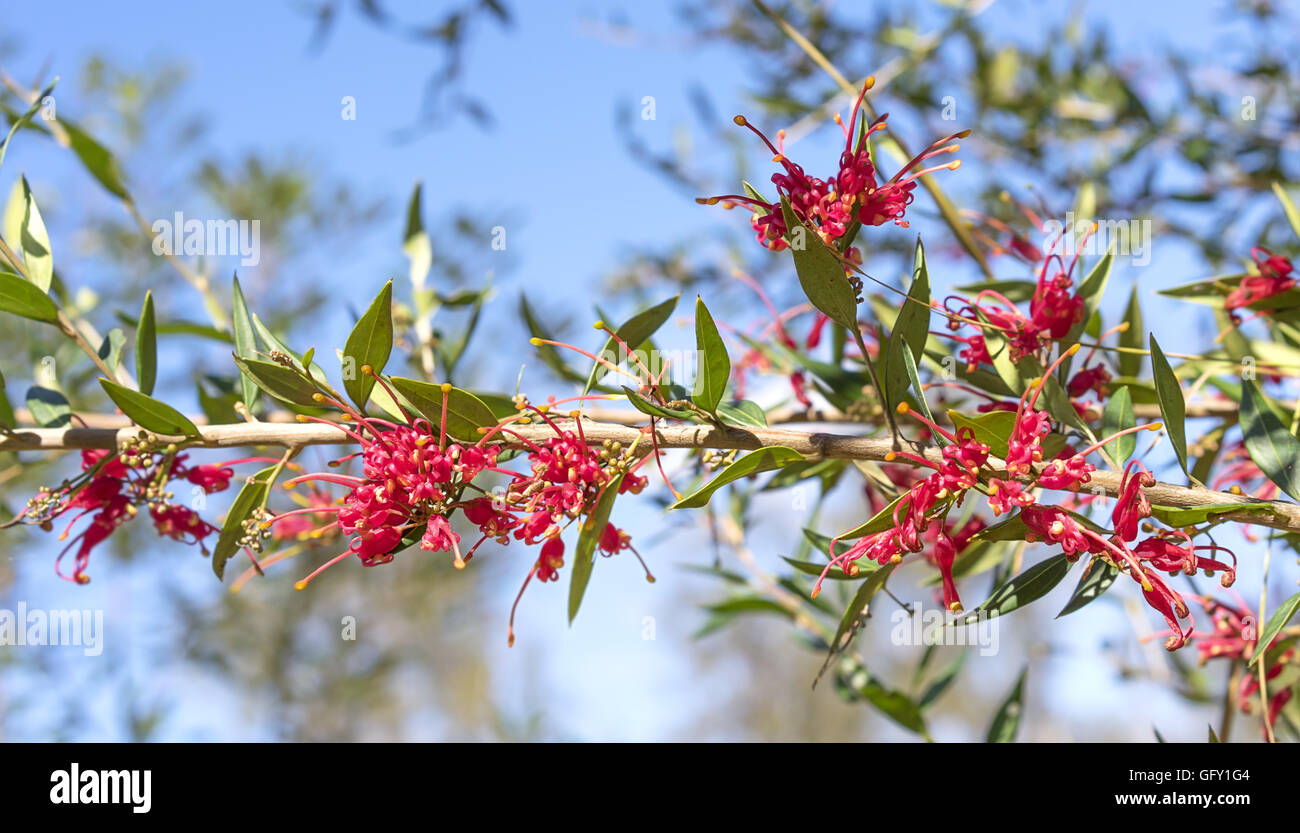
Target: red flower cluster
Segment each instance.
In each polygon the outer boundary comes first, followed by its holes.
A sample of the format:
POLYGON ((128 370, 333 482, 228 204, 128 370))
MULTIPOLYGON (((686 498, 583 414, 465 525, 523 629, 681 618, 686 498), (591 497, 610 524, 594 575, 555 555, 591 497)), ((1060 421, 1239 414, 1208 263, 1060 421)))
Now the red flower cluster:
MULTIPOLYGON (((1238 597, 1238 605, 1234 607, 1209 597, 1197 599, 1210 615, 1214 631, 1195 637, 1200 664, 1204 664, 1211 659, 1226 658, 1236 661, 1249 661, 1258 649, 1259 624, 1250 607, 1238 597)), ((1296 662, 1300 655, 1294 646, 1274 652, 1283 636, 1279 633, 1269 644, 1269 652, 1263 657, 1265 682, 1271 682, 1283 672, 1287 664, 1296 662)), ((1259 699, 1260 678, 1256 673, 1243 675, 1238 694, 1238 709, 1249 714, 1259 699)), ((1282 710, 1291 699, 1293 687, 1285 686, 1269 694, 1267 724, 1273 725, 1282 710)))
MULTIPOLYGON (((341 505, 323 501, 275 516, 264 527, 311 514, 336 514, 336 519, 319 530, 336 527, 350 538, 348 548, 295 585, 300 590, 328 567, 355 555, 366 567, 390 563, 398 552, 418 542, 422 550, 454 553, 454 565, 461 569, 488 538, 505 545, 512 539, 541 547, 521 591, 535 575, 542 581, 554 581, 563 565, 564 545, 560 535, 574 520, 591 513, 603 493, 617 478, 619 492, 639 492, 648 481, 628 465, 628 456, 589 446, 578 420, 575 431, 561 429, 543 409, 521 403, 524 413, 542 418, 556 434, 538 446, 503 424, 484 429, 484 436, 472 446, 448 441, 445 418, 449 385, 443 385, 443 421, 437 430, 421 417, 401 424, 362 415, 342 402, 321 395, 321 401, 343 410, 357 429, 344 428, 362 448, 342 460, 361 456, 362 477, 326 472, 302 475, 285 482, 286 488, 309 482, 331 483, 350 487, 341 505), (526 475, 497 466, 500 445, 490 443, 500 433, 514 434, 526 447, 532 473, 526 475), (451 527, 451 518, 457 509, 480 531, 480 538, 462 555, 459 534, 451 527), (512 478, 503 493, 489 496, 471 482, 486 470, 512 478), (482 496, 466 497, 468 490, 478 491, 482 496)), ((608 555, 631 547, 628 535, 610 524, 599 538, 599 548, 608 555)), ((509 641, 513 642, 513 608, 509 641)))
POLYGON ((1258 274, 1247 275, 1236 288, 1225 298, 1225 309, 1236 323, 1242 323, 1238 310, 1290 290, 1296 286, 1296 280, 1291 277, 1293 266, 1289 259, 1257 246, 1251 253, 1258 274))
POLYGON ((190 467, 185 464, 187 455, 170 450, 159 453, 145 440, 135 440, 119 451, 83 450, 81 475, 54 490, 42 489, 12 521, 38 525, 50 530, 54 520, 75 511, 59 538, 65 541, 75 523, 89 514, 91 521, 67 545, 56 560, 56 572, 65 579, 85 585, 91 578, 85 573, 93 549, 110 537, 114 531, 146 507, 159 535, 187 543, 197 543, 206 555, 204 540, 218 529, 203 520, 191 507, 173 502, 174 493, 167 488, 173 481, 184 480, 206 495, 226 490, 234 473, 231 467, 256 458, 190 467), (72 575, 65 575, 58 565, 71 549, 76 546, 72 575))
MULTIPOLYGON (((776 145, 742 116, 735 116, 735 123, 751 130, 765 143, 783 169, 771 176, 779 196, 788 200, 795 217, 813 229, 828 246, 841 239, 853 225, 878 226, 891 221, 906 228, 905 211, 914 198, 913 192, 920 177, 941 170, 955 170, 961 164, 959 160, 921 168, 924 162, 937 156, 956 152, 959 146, 950 142, 968 135, 969 131, 962 131, 931 144, 888 180, 883 182, 870 156, 868 142, 871 134, 886 128, 887 113, 857 131, 858 119, 866 93, 874 84, 874 79, 868 79, 853 108, 847 127, 836 113, 835 121, 844 129, 845 143, 837 172, 827 180, 812 177, 783 153, 784 131, 778 132, 776 145)), ((703 204, 723 203, 728 209, 742 204, 753 210, 751 223, 761 246, 778 251, 788 247, 785 238, 788 233, 780 199, 770 204, 755 194, 744 196, 733 194, 696 200, 703 204)), ((856 252, 846 251, 847 256, 856 259, 856 252)))

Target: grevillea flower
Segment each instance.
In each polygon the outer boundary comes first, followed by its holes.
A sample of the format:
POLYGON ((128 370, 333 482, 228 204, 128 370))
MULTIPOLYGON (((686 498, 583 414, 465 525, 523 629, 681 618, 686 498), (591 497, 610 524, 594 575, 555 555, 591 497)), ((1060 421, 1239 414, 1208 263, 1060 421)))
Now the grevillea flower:
MULTIPOLYGON (((779 197, 788 201, 795 216, 812 229, 830 246, 843 237, 854 223, 877 227, 889 221, 906 228, 905 212, 913 200, 917 179, 940 170, 955 170, 961 164, 959 160, 923 167, 925 162, 938 156, 957 152, 959 145, 950 143, 967 135, 969 131, 956 133, 929 145, 889 179, 882 181, 869 152, 869 136, 886 128, 887 114, 858 130, 858 123, 866 93, 875 82, 868 78, 854 105, 848 125, 844 125, 838 114, 834 117, 844 130, 845 142, 837 172, 827 180, 811 177, 784 153, 784 131, 778 132, 775 144, 742 116, 735 116, 735 123, 754 132, 774 155, 773 160, 783 168, 771 177, 779 197)), ((742 205, 752 209, 751 224, 761 245, 773 250, 782 250, 788 245, 784 239, 788 233, 780 199, 770 204, 755 194, 744 196, 733 194, 699 199, 702 204, 722 204, 729 208, 742 205)))
POLYGON ((1133 541, 1137 538, 1139 521, 1151 515, 1150 504, 1142 488, 1154 485, 1156 480, 1138 460, 1132 460, 1125 467, 1116 504, 1112 512, 1112 521, 1116 535, 1124 541, 1133 541))
MULTIPOLYGON (((362 476, 325 472, 301 475, 285 482, 286 489, 306 483, 339 485, 349 488, 341 502, 315 498, 301 508, 282 513, 260 524, 261 532, 312 515, 335 515, 334 520, 320 529, 336 529, 348 538, 348 547, 295 585, 300 590, 328 567, 354 556, 367 568, 392 562, 399 552, 416 544, 425 551, 452 553, 454 567, 463 568, 487 539, 506 545, 512 540, 539 546, 538 554, 520 590, 520 597, 534 575, 544 582, 555 581, 563 564, 564 545, 561 536, 565 528, 592 511, 602 495, 617 479, 619 492, 640 492, 647 480, 635 471, 648 457, 632 464, 633 450, 593 447, 585 438, 577 412, 573 430, 562 429, 548 414, 549 406, 537 407, 520 400, 520 415, 504 423, 482 428, 480 441, 469 445, 450 441, 445 420, 451 385, 443 385, 442 421, 436 429, 427 419, 406 417, 406 424, 370 417, 333 398, 317 393, 317 400, 343 411, 354 428, 309 416, 300 419, 339 425, 361 448, 330 465, 361 457, 362 476), (530 471, 527 475, 497 466, 502 435, 512 435, 525 449, 530 471), (528 440, 508 426, 511 422, 539 419, 554 430, 554 435, 540 444, 528 440), (465 553, 451 519, 458 509, 482 536, 465 553), (503 492, 489 497, 472 481, 486 471, 510 478, 503 492), (466 495, 472 487, 479 495, 466 495)), ((631 548, 629 535, 611 526, 614 536, 602 535, 598 541, 607 555, 631 548)), ((387 389, 387 383, 367 366, 361 369, 387 389)), ((513 644, 513 624, 519 597, 512 608, 509 640, 513 644)))
POLYGON ((229 486, 235 464, 266 461, 260 457, 220 464, 186 465, 187 455, 176 451, 175 446, 160 447, 144 433, 118 450, 85 450, 81 453, 82 473, 53 490, 43 488, 10 523, 27 523, 51 529, 54 520, 75 511, 59 538, 65 541, 78 521, 89 514, 91 522, 70 540, 55 562, 59 577, 82 584, 90 582, 86 572, 93 549, 109 538, 116 529, 146 509, 158 535, 199 546, 206 555, 205 540, 217 530, 189 506, 174 502, 175 495, 167 487, 176 480, 187 482, 205 495, 223 491, 229 486), (63 559, 75 546, 74 565, 70 574, 65 574, 60 567, 63 559))
MULTIPOLYGON (((1210 615, 1213 627, 1212 632, 1196 634, 1193 639, 1197 647, 1199 664, 1203 664, 1212 659, 1227 659, 1244 663, 1253 657, 1258 647, 1259 624, 1250 606, 1239 598, 1235 606, 1207 597, 1197 599, 1210 615)), ((1273 637, 1263 658, 1265 680, 1270 683, 1299 658, 1295 646, 1279 651, 1275 650, 1284 637, 1280 633, 1273 637)), ((1251 673, 1243 675, 1238 693, 1238 709, 1250 714, 1259 700, 1259 674, 1251 673)), ((1271 727, 1292 696, 1292 687, 1285 686, 1269 692, 1267 722, 1271 727)))
POLYGON ((1225 299, 1225 308, 1236 323, 1242 323, 1238 310, 1252 305, 1294 288, 1297 282, 1291 276, 1293 265, 1287 258, 1280 256, 1260 247, 1252 249, 1252 256, 1258 274, 1247 275, 1236 288, 1225 299))

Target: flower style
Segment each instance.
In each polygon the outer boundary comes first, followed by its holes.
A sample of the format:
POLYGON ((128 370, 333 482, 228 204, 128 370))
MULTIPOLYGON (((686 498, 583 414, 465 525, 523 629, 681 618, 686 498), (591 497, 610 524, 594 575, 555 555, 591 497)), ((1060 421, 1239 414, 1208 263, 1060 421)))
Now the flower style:
MULTIPOLYGON (((697 199, 702 204, 722 204, 729 209, 741 204, 752 209, 751 224, 761 245, 775 251, 787 248, 787 230, 780 199, 787 200, 795 217, 816 232, 828 246, 843 238, 854 225, 877 226, 890 222, 906 227, 905 211, 913 200, 917 179, 940 170, 956 170, 961 160, 921 167, 928 160, 958 151, 959 145, 951 143, 968 135, 969 130, 953 134, 929 145, 889 179, 882 182, 869 151, 869 136, 886 128, 887 114, 857 129, 867 91, 875 84, 870 77, 856 100, 847 127, 837 113, 835 119, 844 131, 845 141, 837 172, 827 180, 811 177, 784 153, 784 131, 779 131, 775 144, 743 116, 735 116, 735 123, 754 132, 774 155, 772 160, 783 167, 771 177, 780 198, 770 204, 755 194, 744 196, 735 194, 697 199)), ((846 257, 855 258, 853 253, 845 251, 846 257)))

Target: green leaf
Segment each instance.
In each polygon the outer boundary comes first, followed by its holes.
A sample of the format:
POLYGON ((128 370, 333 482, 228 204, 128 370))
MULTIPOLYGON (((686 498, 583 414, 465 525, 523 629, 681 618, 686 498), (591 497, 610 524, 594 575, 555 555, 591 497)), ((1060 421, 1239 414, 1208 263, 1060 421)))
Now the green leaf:
POLYGON ((239 548, 239 543, 246 533, 242 523, 250 518, 255 510, 264 506, 276 468, 272 466, 264 469, 249 477, 238 493, 223 523, 221 531, 212 556, 212 568, 218 579, 223 579, 225 566, 230 557, 236 553, 239 548))
POLYGON ((1300 500, 1300 474, 1296 467, 1300 460, 1300 442, 1288 429, 1277 416, 1253 383, 1245 382, 1242 386, 1242 399, 1239 417, 1246 449, 1252 460, 1269 479, 1294 499, 1300 500))
MULTIPOLYGON (((630 349, 635 350, 648 341, 669 318, 674 310, 681 295, 675 295, 655 306, 639 312, 616 329, 615 333, 630 349)), ((609 370, 602 364, 595 361, 583 391, 585 396, 604 376, 609 370)), ((622 355, 618 341, 611 336, 597 355, 608 359, 612 356, 617 358, 610 360, 616 365, 621 363, 616 359, 622 355)))
POLYGON ((362 366, 369 365, 377 375, 382 372, 390 356, 393 344, 392 301, 392 282, 388 280, 354 327, 345 343, 344 350, 344 369, 352 371, 344 375, 344 388, 360 411, 364 412, 375 384, 375 377, 362 372, 362 366))
MULTIPOLYGON (((783 560, 798 572, 815 577, 821 577, 826 565, 814 562, 804 561, 782 556, 783 560)), ((825 580, 855 580, 861 578, 862 574, 851 577, 847 575, 839 568, 833 568, 825 573, 825 580)), ((869 572, 864 569, 863 573, 869 572)))
MULTIPOLYGON (((1144 329, 1139 296, 1136 283, 1132 290, 1123 320, 1129 323, 1129 327, 1118 335, 1119 347, 1134 351, 1140 351, 1144 342, 1144 329)), ((1125 377, 1135 377, 1140 376, 1145 359, 1141 352, 1119 352, 1117 360, 1119 375, 1125 377)))
POLYGON ((583 523, 575 551, 570 583, 568 603, 568 621, 572 623, 581 605, 596 559, 595 550, 600 538, 608 523, 614 502, 618 494, 624 475, 620 474, 610 481, 604 488, 590 515, 583 523))
POLYGON ((831 643, 833 651, 838 652, 844 649, 843 639, 852 629, 855 623, 861 616, 873 597, 884 585, 893 571, 895 564, 890 563, 871 571, 859 587, 842 615, 835 635, 831 643))
MULTIPOLYGON (((536 345, 537 351, 543 362, 559 377, 564 380, 582 383, 585 379, 566 363, 555 346, 548 344, 536 345)), ((520 294, 519 314, 526 326, 531 337, 551 341, 555 340, 532 308, 525 294, 520 294)))
POLYGON ((0 165, 2 165, 10 142, 18 130, 28 123, 39 110, 58 82, 56 77, 34 100, 24 114, 13 122, 4 140, 0 145, 0 165))
MULTIPOLYGON (((1125 386, 1115 389, 1105 407, 1102 419, 1102 435, 1108 436, 1136 425, 1136 420, 1129 388, 1125 386)), ((1123 467, 1136 449, 1137 438, 1135 434, 1129 434, 1118 438, 1105 447, 1105 452, 1119 467, 1123 467)))
POLYGON ((1149 337, 1154 382, 1165 429, 1183 470, 1190 477, 1187 459, 1185 414, 1185 399, 1179 382, 1163 352, 1156 341, 1153 333, 1149 337))
POLYGON ((58 319, 58 310, 55 304, 41 288, 13 273, 0 272, 0 311, 6 312, 37 321, 54 324, 58 319))
POLYGON ((1297 238, 1300 239, 1300 212, 1279 183, 1274 182, 1271 186, 1282 205, 1289 224, 1297 238))
POLYGON ((990 743, 1007 743, 1014 742, 1019 729, 1023 707, 1024 686, 1026 681, 1027 671, 1027 666, 1021 673, 1014 688, 1002 705, 991 724, 987 736, 986 741, 990 743))
POLYGON ((724 396, 730 373, 730 362, 724 342, 712 317, 701 298, 697 297, 695 316, 696 341, 699 355, 696 384, 692 399, 695 404, 711 413, 715 413, 724 396))
POLYGON ((920 707, 905 694, 889 687, 873 675, 859 662, 847 657, 842 663, 837 674, 837 682, 855 698, 862 698, 902 727, 929 739, 927 727, 920 707))
POLYGON ((695 412, 684 409, 673 409, 662 407, 628 387, 624 386, 623 389, 630 403, 638 410, 648 415, 662 418, 682 420, 693 420, 696 416, 695 412))
POLYGON ((669 509, 698 508, 707 504, 712 494, 724 485, 756 473, 777 469, 804 459, 800 453, 791 448, 783 446, 769 446, 748 453, 728 466, 698 490, 671 505, 669 509))
POLYGON ((1277 610, 1270 616, 1268 621, 1258 638, 1256 651, 1248 664, 1253 665, 1266 653, 1274 639, 1297 613, 1300 609, 1300 592, 1297 592, 1281 604, 1277 610))
POLYGON ((1114 582, 1119 574, 1118 569, 1112 565, 1099 559, 1095 559, 1091 562, 1087 572, 1080 580, 1068 602, 1055 618, 1059 618, 1080 609, 1104 593, 1114 582))
POLYGON ((1228 512, 1251 511, 1270 512, 1271 510, 1267 503, 1249 503, 1244 502, 1206 505, 1195 507, 1174 507, 1151 504, 1152 515, 1170 527, 1185 527, 1203 523, 1217 516, 1228 512))
POLYGON ((121 170, 115 157, 92 137, 76 125, 61 119, 62 124, 68 136, 72 150, 95 179, 113 195, 125 201, 130 199, 126 188, 121 170))
POLYGON ((926 688, 917 701, 920 708, 924 709, 938 699, 956 679, 964 665, 969 652, 964 650, 958 652, 956 658, 943 669, 926 688))
POLYGON ((121 354, 126 342, 126 336, 121 328, 114 327, 104 336, 96 353, 106 365, 116 373, 121 368, 121 354))
POLYGON ((197 427, 185 416, 170 406, 147 395, 102 378, 98 380, 109 397, 123 413, 142 428, 161 435, 178 435, 192 437, 200 435, 197 427))
POLYGON ((1071 564, 1062 553, 1039 562, 995 589, 988 599, 968 615, 949 624, 968 625, 979 621, 981 613, 999 616, 1025 606, 1047 594, 1068 574, 1071 564))
POLYGON ((950 409, 947 413, 956 428, 970 428, 976 440, 989 446, 993 455, 1004 458, 1008 451, 1009 440, 1013 432, 1016 419, 1015 412, 996 410, 981 414, 968 415, 950 409))
POLYGON ((743 400, 734 404, 724 403, 719 405, 716 412, 724 424, 740 427, 753 427, 762 428, 768 426, 766 415, 761 406, 751 400, 743 400))
MULTIPOLYGON (((914 367, 924 354, 924 349, 928 339, 930 314, 930 289, 924 249, 919 237, 915 245, 913 277, 911 287, 891 330, 888 345, 883 383, 887 407, 893 407, 904 401, 910 378, 915 375, 914 367), (909 351, 913 361, 913 370, 911 374, 902 354, 909 351)), ((915 392, 919 399, 925 399, 918 383, 915 392)))
MULTIPOLYGON (((455 387, 449 387, 447 394, 446 431, 450 437, 463 441, 477 442, 481 437, 478 429, 482 427, 490 428, 497 425, 498 420, 492 411, 483 401, 473 394, 455 387)), ((439 433, 443 414, 443 386, 401 377, 391 377, 390 382, 399 394, 407 398, 410 402, 430 423, 433 430, 439 433)))
POLYGON ((15 183, 4 213, 4 238, 22 258, 29 279, 44 292, 48 293, 53 277, 53 265, 50 242, 41 215, 25 177, 20 177, 15 183))
MULTIPOLYGON (((925 395, 923 386, 920 380, 915 361, 908 341, 904 338, 902 342, 902 346, 897 355, 901 355, 910 385, 915 392, 915 398, 919 403, 923 413, 928 420, 935 422, 934 417, 925 395)), ((940 446, 947 443, 941 435, 936 434, 935 439, 940 446)))
POLYGON ((5 380, 2 372, 0 372, 0 427, 11 429, 15 428, 17 423, 13 409, 5 389, 5 380))
POLYGON ((403 251, 410 261, 409 278, 413 287, 423 287, 432 264, 432 246, 421 217, 421 204, 422 184, 417 181, 408 204, 407 222, 403 238, 403 251))
MULTIPOLYGON (((236 274, 233 280, 232 319, 232 329, 236 356, 248 360, 255 360, 257 353, 257 345, 252 321, 236 274)), ((241 373, 240 380, 244 405, 251 414, 258 395, 258 387, 250 376, 241 373)))
POLYGON ((274 397, 288 403, 310 407, 319 407, 320 403, 313 398, 319 391, 315 385, 309 381, 298 371, 274 362, 244 358, 235 355, 234 362, 246 377, 262 390, 274 397))
POLYGON ((48 428, 63 427, 71 422, 71 407, 66 398, 59 390, 35 386, 28 390, 25 396, 25 403, 38 425, 48 428))
POLYGON ((136 330, 134 355, 137 380, 140 392, 146 395, 152 394, 156 381, 157 359, 157 347, 155 310, 151 292, 147 290, 136 330))
POLYGON ((791 236, 791 248, 798 277, 804 293, 816 308, 822 311, 835 322, 853 331, 857 329, 857 295, 846 276, 844 267, 838 256, 824 244, 817 234, 800 223, 786 198, 782 197, 781 204, 786 227, 791 236))

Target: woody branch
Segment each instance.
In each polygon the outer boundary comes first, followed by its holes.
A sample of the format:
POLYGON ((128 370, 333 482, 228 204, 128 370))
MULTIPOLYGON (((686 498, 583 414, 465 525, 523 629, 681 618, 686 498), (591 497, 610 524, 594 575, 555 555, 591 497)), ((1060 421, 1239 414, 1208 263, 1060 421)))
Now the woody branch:
MULTIPOLYGON (((655 428, 655 440, 661 449, 688 449, 753 450, 781 445, 813 458, 884 461, 893 449, 892 440, 819 432, 808 432, 783 429, 747 429, 706 426, 677 426, 655 428)), ((294 448, 315 445, 346 445, 355 441, 340 429, 328 425, 264 422, 200 426, 198 438, 160 437, 164 441, 186 442, 189 447, 218 448, 270 445, 294 448)), ((1278 501, 1265 501, 1211 489, 1158 482, 1144 491, 1151 502, 1164 506, 1192 508, 1229 504, 1251 507, 1215 513, 1223 519, 1300 533, 1300 505, 1278 501)), ((70 427, 51 429, 20 429, 0 436, 0 451, 49 451, 65 449, 117 448, 140 433, 140 428, 70 427)), ((646 429, 621 424, 583 420, 583 433, 590 444, 609 440, 628 445, 639 440, 648 449, 646 429)), ((1088 487, 1112 497, 1120 492, 1121 475, 1117 472, 1093 471, 1088 487)), ((554 436, 553 428, 543 425, 513 425, 521 439, 540 442, 554 436)), ((943 458, 936 447, 924 450, 924 457, 939 463, 943 458)), ((990 457, 989 467, 995 472, 1002 471, 1001 461, 990 457)))

